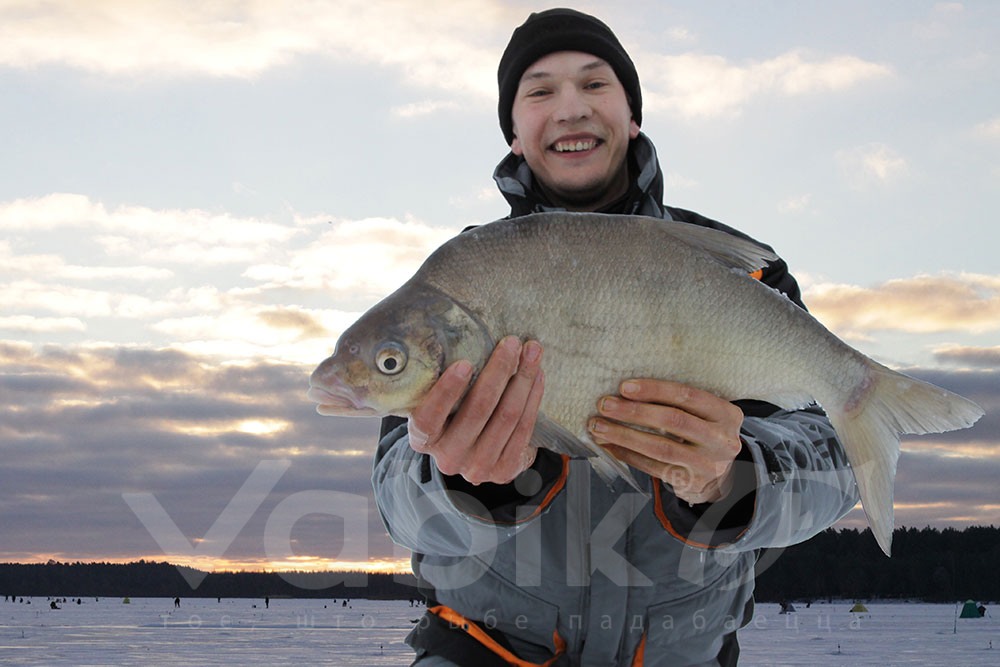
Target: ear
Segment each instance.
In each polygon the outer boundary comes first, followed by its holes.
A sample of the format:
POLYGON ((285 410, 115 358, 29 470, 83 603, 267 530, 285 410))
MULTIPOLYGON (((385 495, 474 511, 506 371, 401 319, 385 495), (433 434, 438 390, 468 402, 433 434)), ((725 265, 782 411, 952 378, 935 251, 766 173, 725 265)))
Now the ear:
POLYGON ((523 149, 517 136, 515 132, 511 145, 511 151, 514 155, 519 156, 523 156, 523 149))
POLYGON ((633 120, 635 119, 630 119, 629 132, 629 138, 632 140, 636 139, 640 132, 640 128, 638 124, 633 120))

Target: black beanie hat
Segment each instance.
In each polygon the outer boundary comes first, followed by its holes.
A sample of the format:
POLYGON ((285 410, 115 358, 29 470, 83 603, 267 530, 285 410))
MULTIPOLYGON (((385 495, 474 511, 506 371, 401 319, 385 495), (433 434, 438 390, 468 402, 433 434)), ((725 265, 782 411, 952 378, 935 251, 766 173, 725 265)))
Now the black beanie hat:
POLYGON ((511 113, 514 99, 521 78, 526 69, 539 59, 551 53, 562 51, 579 51, 600 57, 612 67, 627 93, 633 118, 641 126, 641 91, 637 72, 632 61, 610 28, 595 17, 570 9, 551 9, 530 15, 524 24, 515 29, 500 61, 498 72, 499 96, 498 110, 501 129, 509 146, 514 138, 511 113))

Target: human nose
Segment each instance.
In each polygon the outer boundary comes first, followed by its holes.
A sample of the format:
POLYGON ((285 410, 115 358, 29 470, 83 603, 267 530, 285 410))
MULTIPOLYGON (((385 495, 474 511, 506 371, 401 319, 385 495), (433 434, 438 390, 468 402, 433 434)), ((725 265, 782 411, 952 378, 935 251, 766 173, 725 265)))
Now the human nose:
POLYGON ((561 122, 572 122, 588 118, 592 110, 589 103, 579 90, 572 88, 560 91, 558 103, 553 115, 554 120, 561 122))

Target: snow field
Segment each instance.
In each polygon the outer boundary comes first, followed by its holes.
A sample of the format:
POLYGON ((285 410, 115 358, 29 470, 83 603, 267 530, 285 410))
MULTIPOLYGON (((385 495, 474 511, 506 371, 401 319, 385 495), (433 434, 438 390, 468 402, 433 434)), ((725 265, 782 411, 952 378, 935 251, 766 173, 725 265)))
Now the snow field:
MULTIPOLYGON (((402 641, 424 610, 405 601, 342 600, 272 599, 267 609, 263 599, 224 599, 182 598, 179 609, 167 598, 134 598, 127 605, 119 598, 68 600, 54 611, 46 598, 31 598, 30 603, 0 602, 0 664, 33 666, 258 665, 300 664, 373 667, 409 665, 413 654, 402 641)), ((956 605, 910 603, 868 604, 869 614, 851 614, 852 601, 796 606, 797 612, 782 615, 778 604, 759 604, 752 622, 740 632, 743 666, 895 666, 964 667, 1000 665, 1000 620, 992 609, 984 619, 956 619, 956 605)))

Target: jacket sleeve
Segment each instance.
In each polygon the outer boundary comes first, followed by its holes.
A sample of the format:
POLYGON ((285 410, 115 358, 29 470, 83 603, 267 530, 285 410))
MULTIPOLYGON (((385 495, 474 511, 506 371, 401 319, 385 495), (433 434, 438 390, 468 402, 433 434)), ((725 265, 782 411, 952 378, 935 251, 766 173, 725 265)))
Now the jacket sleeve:
POLYGON ((488 552, 523 529, 544 512, 565 481, 568 466, 565 457, 539 456, 535 464, 511 485, 482 485, 466 491, 459 481, 441 474, 428 455, 415 452, 409 445, 406 426, 402 424, 384 434, 377 448, 372 478, 375 496, 382 520, 390 536, 395 542, 416 552, 447 556, 462 556, 488 552), (487 486, 496 486, 491 495, 491 490, 487 486))
POLYGON ((719 502, 691 506, 669 493, 660 493, 661 510, 673 533, 690 546, 738 551, 787 546, 801 542, 824 530, 841 518, 855 506, 859 498, 852 470, 836 434, 825 415, 818 407, 795 411, 777 411, 767 417, 745 417, 741 434, 743 448, 734 465, 734 485, 728 496, 719 502))
POLYGON ((848 513, 860 499, 852 469, 837 435, 825 414, 818 407, 795 411, 780 411, 767 418, 745 418, 742 436, 752 456, 755 475, 753 516, 746 530, 736 542, 740 550, 763 547, 783 547, 803 541, 824 530, 848 513))

